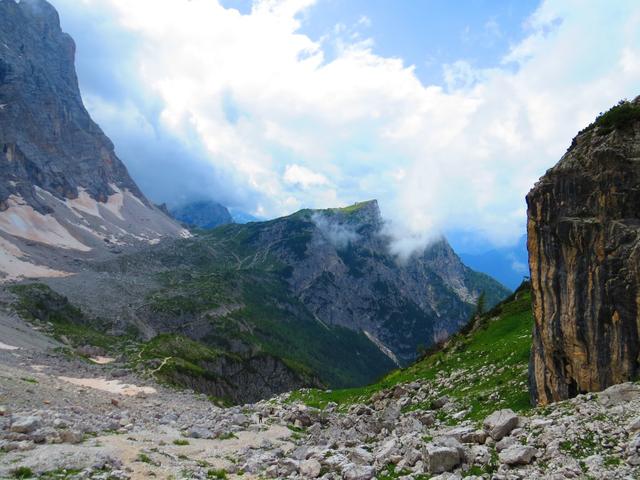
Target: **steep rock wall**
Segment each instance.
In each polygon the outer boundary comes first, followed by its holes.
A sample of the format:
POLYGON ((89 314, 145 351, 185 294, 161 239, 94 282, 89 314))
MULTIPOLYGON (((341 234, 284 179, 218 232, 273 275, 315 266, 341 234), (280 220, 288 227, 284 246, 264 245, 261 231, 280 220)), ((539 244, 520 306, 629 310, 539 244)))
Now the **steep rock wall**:
POLYGON ((527 196, 528 212, 528 244, 533 296, 534 325, 530 373, 532 401, 543 404, 569 398, 583 392, 598 391, 614 384, 637 378, 639 373, 640 285, 640 97, 634 101, 615 107, 576 137, 568 151, 556 166, 548 171, 527 196))

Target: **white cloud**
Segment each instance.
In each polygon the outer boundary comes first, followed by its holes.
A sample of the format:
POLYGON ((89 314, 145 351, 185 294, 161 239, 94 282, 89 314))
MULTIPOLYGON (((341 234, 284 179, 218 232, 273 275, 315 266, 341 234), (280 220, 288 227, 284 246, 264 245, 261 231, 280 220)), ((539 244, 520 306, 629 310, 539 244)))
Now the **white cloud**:
POLYGON ((283 177, 286 183, 302 186, 301 187, 306 189, 313 186, 327 185, 329 183, 326 177, 307 168, 296 164, 291 165, 287 165, 283 177))
MULTIPOLYGON (((635 0, 619 0, 613 9, 609 1, 546 0, 527 23, 527 35, 494 69, 476 70, 462 61, 444 67, 447 87, 422 84, 412 68, 399 59, 376 55, 371 39, 338 35, 335 58, 328 59, 323 52, 327 38, 316 42, 299 32, 300 22, 314 0, 258 0, 248 16, 221 6, 217 0, 135 0, 54 0, 55 4, 74 10, 100 7, 108 10, 121 29, 137 39, 134 49, 123 53, 136 68, 129 72, 131 85, 153 97, 158 112, 155 121, 190 145, 196 143, 206 148, 212 168, 240 190, 252 193, 243 198, 245 209, 271 216, 289 213, 300 206, 329 207, 375 197, 396 231, 398 252, 405 252, 449 229, 471 230, 499 245, 515 242, 524 228, 524 196, 541 174, 561 157, 574 134, 615 101, 640 94, 640 7, 635 0)), ((110 118, 93 112, 109 133, 109 122, 118 115, 102 106, 110 118)), ((128 107, 122 118, 130 118, 134 109, 128 107)))
POLYGON ((372 26, 372 22, 370 18, 368 16, 364 15, 360 16, 357 23, 358 25, 363 27, 367 27, 367 28, 372 26))
POLYGON ((353 225, 339 223, 334 220, 336 219, 328 218, 320 213, 315 213, 311 218, 318 228, 324 239, 330 243, 339 250, 344 249, 352 243, 357 242, 360 238, 353 225))

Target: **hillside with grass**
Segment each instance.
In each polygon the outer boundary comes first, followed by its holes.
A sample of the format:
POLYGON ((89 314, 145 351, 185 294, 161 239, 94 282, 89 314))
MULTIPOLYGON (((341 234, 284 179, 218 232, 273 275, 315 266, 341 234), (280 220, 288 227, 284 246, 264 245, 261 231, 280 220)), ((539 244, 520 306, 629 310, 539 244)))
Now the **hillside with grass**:
MULTIPOLYGON (((225 384, 224 375, 236 374, 234 369, 219 370, 221 363, 253 362, 268 357, 299 380, 275 383, 270 395, 301 387, 300 382, 332 388, 355 387, 370 384, 397 367, 412 364, 419 352, 465 327, 481 296, 489 307, 510 293, 492 278, 467 268, 443 238, 403 263, 392 255, 377 201, 365 201, 343 208, 304 210, 272 221, 225 225, 208 231, 194 230, 193 237, 167 242, 134 253, 121 253, 115 260, 83 262, 74 276, 43 280, 52 293, 67 299, 71 310, 59 312, 69 320, 55 322, 58 330, 65 329, 70 340, 80 331, 90 345, 108 338, 129 339, 143 346, 157 338, 155 347, 146 349, 141 365, 170 382, 219 396, 229 389, 211 386, 225 384), (197 361, 182 354, 188 350, 201 353, 197 361), (192 341, 192 347, 182 347, 192 341)), ((23 301, 38 301, 38 290, 24 285, 13 292, 23 301)), ((41 312, 31 317, 45 318, 51 313, 41 312)), ((55 300, 46 305, 57 308, 55 300)))
MULTIPOLYGON (((423 358, 407 368, 395 370, 374 384, 361 388, 328 391, 314 390, 293 393, 290 399, 303 401, 310 406, 321 408, 334 401, 342 409, 347 409, 351 404, 366 402, 376 398, 376 394, 399 385, 419 381, 427 381, 432 388, 430 395, 421 403, 412 405, 407 408, 430 410, 433 403, 446 396, 458 403, 466 418, 473 420, 480 420, 493 411, 504 408, 509 408, 517 412, 524 412, 531 408, 528 389, 528 363, 530 354, 532 321, 530 286, 525 283, 511 296, 487 312, 475 318, 464 331, 456 335, 444 344, 425 353, 423 358)), ((447 421, 447 412, 439 411, 442 420, 447 421)))

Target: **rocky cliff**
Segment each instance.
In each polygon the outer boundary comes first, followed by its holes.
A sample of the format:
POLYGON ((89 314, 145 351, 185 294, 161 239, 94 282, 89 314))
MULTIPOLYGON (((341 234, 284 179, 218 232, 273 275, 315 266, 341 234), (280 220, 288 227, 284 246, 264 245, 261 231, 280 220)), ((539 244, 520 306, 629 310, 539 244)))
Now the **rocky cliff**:
POLYGON ((390 254, 390 239, 385 236, 382 219, 377 201, 373 200, 342 209, 304 210, 284 219, 259 224, 249 243, 261 249, 268 247, 271 254, 288 266, 288 282, 291 290, 315 317, 326 323, 363 331, 375 342, 388 348, 401 365, 414 360, 418 346, 427 347, 457 331, 465 324, 480 294, 484 291, 491 306, 507 295, 508 291, 493 279, 473 271, 464 265, 444 238, 434 243, 404 262, 400 262, 390 254))
POLYGON ((183 234, 181 227, 149 202, 141 192, 114 151, 114 146, 90 117, 83 105, 74 66, 75 45, 71 37, 61 31, 58 15, 54 8, 45 0, 0 0, 0 270, 6 277, 63 275, 67 267, 56 262, 56 255, 49 252, 43 253, 39 247, 53 248, 76 254, 99 253, 136 244, 154 243, 164 236, 177 236, 183 234))
POLYGON ((596 122, 581 132, 558 164, 546 173, 527 196, 528 210, 528 243, 535 322, 530 370, 530 381, 533 400, 543 404, 574 396, 580 393, 602 390, 610 385, 637 378, 640 371, 640 338, 640 97, 632 102, 623 102, 598 118, 596 122))

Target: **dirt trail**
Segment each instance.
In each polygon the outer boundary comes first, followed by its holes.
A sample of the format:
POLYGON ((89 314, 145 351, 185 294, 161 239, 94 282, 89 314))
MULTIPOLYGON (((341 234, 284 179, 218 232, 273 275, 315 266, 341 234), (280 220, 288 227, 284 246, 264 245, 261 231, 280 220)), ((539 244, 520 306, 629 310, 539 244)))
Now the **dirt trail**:
MULTIPOLYGON (((245 448, 259 448, 265 441, 282 445, 286 452, 294 446, 285 440, 292 434, 286 427, 274 425, 264 431, 256 432, 237 432, 236 437, 225 440, 183 439, 178 431, 150 432, 130 436, 114 435, 95 438, 104 448, 122 461, 125 468, 131 470, 131 480, 142 480, 150 478, 167 478, 178 475, 183 469, 193 465, 205 465, 211 469, 231 470, 236 453, 245 448), (172 443, 177 440, 189 443, 186 445, 177 445, 172 443)), ((240 475, 230 475, 230 478, 255 479, 259 477, 248 474, 240 475)))

